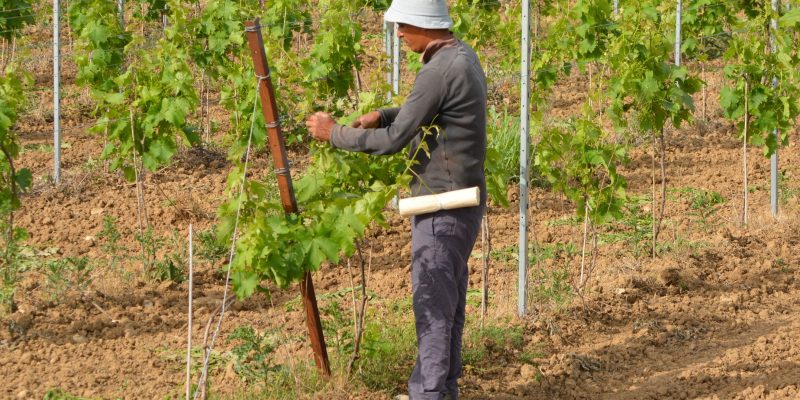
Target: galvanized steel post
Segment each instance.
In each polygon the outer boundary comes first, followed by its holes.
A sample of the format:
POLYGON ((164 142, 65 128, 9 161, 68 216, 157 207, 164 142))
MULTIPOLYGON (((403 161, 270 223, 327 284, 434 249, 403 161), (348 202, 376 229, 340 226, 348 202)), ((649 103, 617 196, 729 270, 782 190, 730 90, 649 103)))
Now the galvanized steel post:
POLYGON ((677 0, 676 19, 676 23, 675 46, 675 66, 681 66, 681 57, 682 35, 682 0, 677 0))
POLYGON ((117 0, 118 16, 120 26, 124 32, 125 29, 125 16, 124 12, 125 8, 125 0, 117 0))
MULTIPOLYGON (((770 178, 771 185, 770 196, 771 212, 774 218, 778 213, 778 194, 779 190, 778 185, 778 174, 779 160, 778 155, 781 141, 780 138, 780 133, 777 129, 772 132, 776 139, 776 149, 771 157, 770 164, 771 165, 770 178)), ((777 18, 772 18, 771 23, 771 51, 776 54, 777 50, 777 42, 775 37, 778 27, 778 23, 777 18)), ((777 13, 780 12, 780 0, 772 0, 771 3, 773 11, 777 13)), ((778 83, 777 77, 774 77, 772 83, 773 87, 777 87, 778 83)))
POLYGON ((529 173, 528 166, 529 158, 528 154, 529 146, 529 103, 530 91, 529 86, 530 64, 530 0, 523 0, 522 13, 522 22, 521 53, 522 57, 521 68, 521 88, 520 96, 521 100, 520 133, 520 167, 519 190, 519 211, 520 215, 519 236, 519 259, 518 296, 518 315, 523 316, 526 312, 526 298, 528 255, 528 222, 527 218, 528 208, 528 185, 529 173))
POLYGON ((398 28, 398 24, 393 23, 392 54, 392 79, 393 91, 395 95, 399 95, 400 67, 400 41, 397 35, 398 28))
POLYGON ((60 145, 61 141, 60 122, 60 72, 61 68, 60 61, 60 0, 53 0, 53 93, 53 113, 54 135, 54 170, 53 179, 56 184, 60 183, 61 178, 60 165, 60 145))
POLYGON ((393 42, 396 40, 394 36, 393 23, 384 21, 384 48, 386 56, 386 82, 392 89, 387 94, 387 101, 391 102, 393 98, 393 75, 392 71, 393 65, 393 42))

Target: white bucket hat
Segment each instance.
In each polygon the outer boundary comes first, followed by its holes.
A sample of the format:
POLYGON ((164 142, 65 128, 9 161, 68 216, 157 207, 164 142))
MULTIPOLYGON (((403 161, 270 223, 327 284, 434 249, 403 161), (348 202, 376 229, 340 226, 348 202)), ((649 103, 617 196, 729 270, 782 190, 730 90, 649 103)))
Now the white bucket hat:
POLYGON ((383 17, 386 22, 409 24, 416 27, 427 29, 448 29, 453 26, 453 22, 449 15, 447 6, 444 0, 393 0, 391 5, 383 17))

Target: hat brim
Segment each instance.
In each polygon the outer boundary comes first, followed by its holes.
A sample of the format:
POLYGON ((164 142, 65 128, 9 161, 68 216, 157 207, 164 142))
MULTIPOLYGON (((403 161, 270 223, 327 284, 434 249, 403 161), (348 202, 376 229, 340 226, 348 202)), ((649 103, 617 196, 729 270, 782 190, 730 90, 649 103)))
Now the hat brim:
POLYGON ((401 23, 425 29, 449 29, 454 25, 452 20, 448 15, 446 18, 442 17, 431 17, 407 14, 396 10, 397 9, 390 8, 384 15, 384 19, 386 22, 397 23, 401 23))

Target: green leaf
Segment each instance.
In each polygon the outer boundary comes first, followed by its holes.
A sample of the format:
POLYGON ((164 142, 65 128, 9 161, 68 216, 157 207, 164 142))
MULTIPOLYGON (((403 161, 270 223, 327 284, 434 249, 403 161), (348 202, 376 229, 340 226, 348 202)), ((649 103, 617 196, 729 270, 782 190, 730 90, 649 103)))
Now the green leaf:
POLYGON ((29 188, 32 182, 33 178, 31 171, 26 168, 23 168, 16 173, 14 179, 19 187, 23 190, 29 188))
POLYGON ((108 93, 103 98, 105 102, 110 104, 113 105, 119 105, 123 103, 125 99, 125 94, 123 93, 108 93))
MULTIPOLYGON (((727 118, 735 119, 741 116, 738 112, 740 99, 738 93, 732 88, 728 86, 724 86, 720 93, 720 104, 724 111, 727 118)), ((742 112, 743 115, 743 109, 742 112)))
POLYGON ((324 261, 330 261, 334 263, 338 263, 338 255, 339 249, 336 243, 325 237, 318 236, 312 239, 309 245, 308 256, 308 264, 312 270, 316 270, 324 261))
POLYGON ((651 98, 655 96, 659 91, 659 86, 658 82, 654 79, 652 71, 646 71, 645 78, 641 81, 640 85, 642 93, 646 98, 651 98))
POLYGON ((98 45, 105 43, 109 37, 109 31, 107 27, 98 24, 98 22, 91 22, 86 27, 84 35, 90 39, 93 44, 98 45))
POLYGON ((231 279, 235 294, 241 300, 250 297, 256 290, 260 282, 258 275, 249 271, 234 271, 231 275, 231 279))
POLYGON ((135 170, 133 167, 129 166, 125 166, 123 167, 122 168, 123 174, 128 181, 133 183, 136 179, 136 175, 135 170))
POLYGON ((183 126, 182 130, 184 137, 191 147, 197 145, 201 142, 201 137, 199 132, 197 128, 193 126, 183 126))
POLYGON ((159 167, 167 163, 176 150, 174 143, 167 140, 156 140, 151 143, 147 152, 142 156, 143 163, 146 168, 151 171, 155 171, 159 167))
POLYGON ((795 7, 779 18, 779 26, 784 27, 790 27, 800 25, 800 8, 795 7))

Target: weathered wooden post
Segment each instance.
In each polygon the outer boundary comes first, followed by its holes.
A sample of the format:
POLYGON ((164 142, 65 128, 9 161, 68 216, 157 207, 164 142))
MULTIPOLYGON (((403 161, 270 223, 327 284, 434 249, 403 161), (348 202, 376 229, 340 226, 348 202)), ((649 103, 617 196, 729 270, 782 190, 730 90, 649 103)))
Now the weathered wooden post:
MULTIPOLYGON (((262 109, 268 132, 269 149, 274 163, 282 205, 287 214, 298 212, 296 200, 293 189, 285 143, 281 131, 278 111, 263 42, 259 20, 245 22, 246 34, 253 59, 256 74, 259 80, 258 88, 262 109)), ((316 298, 311 274, 307 271, 300 283, 300 288, 306 315, 306 322, 317 366, 325 376, 330 376, 331 372, 316 298)))

